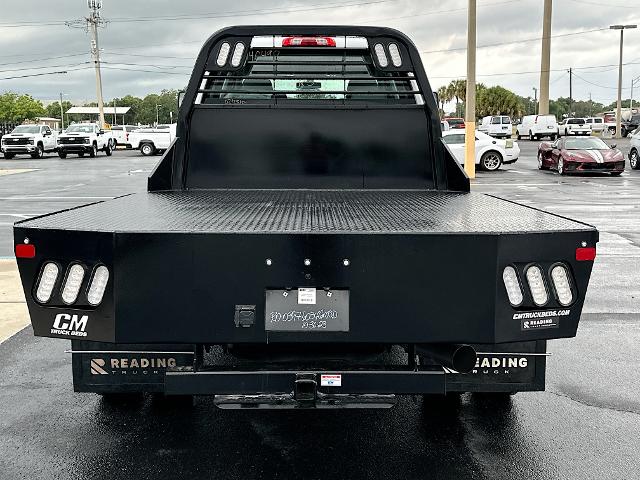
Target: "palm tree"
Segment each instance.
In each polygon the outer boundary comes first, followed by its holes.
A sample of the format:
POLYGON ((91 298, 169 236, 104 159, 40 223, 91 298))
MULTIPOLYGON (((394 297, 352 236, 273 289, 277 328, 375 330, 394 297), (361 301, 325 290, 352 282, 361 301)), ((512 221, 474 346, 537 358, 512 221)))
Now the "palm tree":
POLYGON ((441 109, 443 114, 444 114, 444 108, 445 104, 451 100, 451 99, 448 94, 448 90, 446 86, 442 85, 444 86, 439 87, 437 91, 437 93, 441 109))
POLYGON ((456 116, 460 116, 459 107, 460 101, 464 101, 466 96, 466 80, 460 79, 452 80, 447 87, 447 91, 450 99, 455 98, 456 102, 456 116))

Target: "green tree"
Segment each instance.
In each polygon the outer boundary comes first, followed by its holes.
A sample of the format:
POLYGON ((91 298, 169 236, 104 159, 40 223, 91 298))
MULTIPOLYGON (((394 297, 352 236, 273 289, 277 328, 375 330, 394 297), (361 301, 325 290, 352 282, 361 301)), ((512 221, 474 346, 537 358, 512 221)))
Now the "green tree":
MULTIPOLYGON (((60 102, 56 102, 49 104, 46 108, 46 115, 53 118, 60 118, 61 112, 60 106, 60 102)), ((71 102, 67 101, 62 101, 62 111, 65 112, 73 106, 71 102)), ((65 124, 66 126, 66 121, 65 124)))
POLYGON ((0 96, 0 120, 4 121, 21 122, 27 119, 31 120, 40 116, 44 116, 46 113, 41 101, 35 99, 29 95, 23 94, 22 96, 12 92, 6 92, 0 96))
POLYGON ((517 95, 504 87, 498 86, 492 86, 478 89, 476 99, 476 113, 478 117, 482 117, 490 115, 502 115, 519 116, 524 110, 524 106, 517 95))
POLYGON ((437 90, 438 99, 440 104, 441 116, 445 115, 444 114, 444 108, 445 104, 452 100, 449 96, 449 92, 447 86, 444 85, 440 87, 437 90))
POLYGON ((456 102, 456 107, 455 116, 461 116, 460 109, 460 102, 465 100, 466 94, 466 80, 460 79, 452 80, 447 87, 447 92, 448 96, 451 100, 455 98, 456 102))

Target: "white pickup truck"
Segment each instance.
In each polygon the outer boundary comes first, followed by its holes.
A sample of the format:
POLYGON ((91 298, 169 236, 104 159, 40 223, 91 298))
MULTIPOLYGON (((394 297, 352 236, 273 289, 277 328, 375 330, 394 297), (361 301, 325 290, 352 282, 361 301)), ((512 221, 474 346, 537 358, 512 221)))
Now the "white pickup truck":
POLYGON ((135 130, 129 134, 129 141, 132 149, 139 149, 143 156, 147 156, 162 152, 168 148, 176 135, 176 123, 172 124, 161 124, 154 128, 146 128, 135 130))
POLYGON ((111 131, 100 128, 98 124, 91 123, 85 124, 72 124, 58 138, 58 154, 60 158, 65 158, 68 154, 73 153, 82 158, 87 152, 90 157, 96 157, 99 150, 103 151, 107 156, 111 156, 114 148, 115 144, 111 131))
POLYGON ((5 159, 12 159, 17 154, 30 154, 32 158, 42 158, 45 152, 52 152, 56 150, 57 146, 57 132, 53 131, 48 125, 19 125, 12 132, 3 136, 1 142, 0 147, 3 153, 5 159))

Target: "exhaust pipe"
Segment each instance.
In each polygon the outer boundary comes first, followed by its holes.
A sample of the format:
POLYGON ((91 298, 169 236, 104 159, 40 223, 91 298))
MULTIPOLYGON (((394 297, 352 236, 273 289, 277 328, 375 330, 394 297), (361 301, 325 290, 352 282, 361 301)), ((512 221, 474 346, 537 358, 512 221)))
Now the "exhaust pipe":
POLYGON ((461 373, 468 373, 475 367, 477 356, 475 349, 471 346, 466 344, 421 344, 416 346, 418 354, 428 357, 439 364, 461 373))

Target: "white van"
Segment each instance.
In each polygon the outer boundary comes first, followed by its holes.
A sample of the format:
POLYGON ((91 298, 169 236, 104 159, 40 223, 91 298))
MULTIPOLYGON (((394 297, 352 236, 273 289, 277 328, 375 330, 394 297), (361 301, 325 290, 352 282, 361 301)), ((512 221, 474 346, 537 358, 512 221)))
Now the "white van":
POLYGON ((498 115, 500 116, 487 116, 483 118, 478 130, 493 137, 500 138, 510 138, 512 134, 512 123, 509 116, 498 115))
POLYGON ((544 137, 548 137, 552 140, 556 139, 558 135, 558 124, 555 115, 546 114, 548 115, 528 115, 524 116, 521 123, 517 125, 516 129, 517 133, 517 138, 520 140, 523 136, 527 136, 531 140, 538 140, 544 137))

